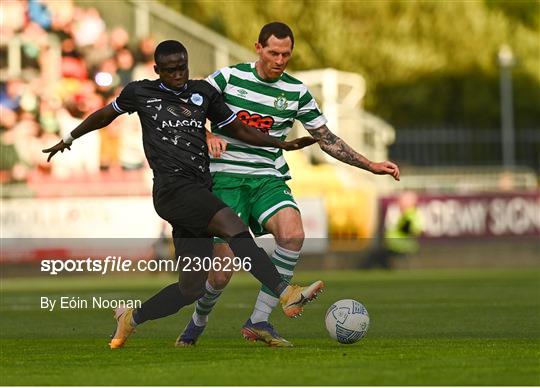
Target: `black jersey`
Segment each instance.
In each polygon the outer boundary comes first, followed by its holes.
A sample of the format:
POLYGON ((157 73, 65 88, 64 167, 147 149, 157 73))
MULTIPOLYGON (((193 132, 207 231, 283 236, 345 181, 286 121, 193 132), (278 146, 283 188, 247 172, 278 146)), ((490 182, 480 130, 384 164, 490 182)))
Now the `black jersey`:
POLYGON ((144 80, 131 82, 127 85, 112 104, 113 108, 119 113, 138 113, 142 128, 144 150, 150 166, 156 175, 180 176, 210 182, 209 159, 206 142, 205 123, 207 118, 221 128, 234 120, 235 115, 223 101, 221 96, 213 87, 203 80, 189 80, 181 91, 175 91, 166 87, 160 80, 144 80))

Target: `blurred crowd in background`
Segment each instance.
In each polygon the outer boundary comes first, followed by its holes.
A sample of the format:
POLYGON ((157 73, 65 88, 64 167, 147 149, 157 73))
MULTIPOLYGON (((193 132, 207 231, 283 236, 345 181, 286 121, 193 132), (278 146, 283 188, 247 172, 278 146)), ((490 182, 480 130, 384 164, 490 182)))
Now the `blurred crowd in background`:
POLYGON ((21 51, 21 72, 19 77, 2 79, 0 86, 0 183, 23 182, 35 179, 64 179, 76 176, 89 176, 105 171, 112 174, 144 168, 146 163, 142 147, 140 128, 136 115, 123 115, 105 129, 85 136, 75 150, 54 159, 49 164, 41 150, 55 144, 66 133, 74 129, 88 114, 110 102, 129 81, 136 79, 155 78, 153 67, 153 53, 156 41, 149 37, 140 40, 133 49, 129 44, 130 38, 127 31, 119 26, 108 30, 98 11, 93 8, 79 8, 69 1, 42 0, 38 1, 2 0, 0 33, 2 37, 1 54, 2 67, 6 67, 7 50, 10 39, 19 39, 21 51), (52 52, 55 48, 61 51, 61 56, 52 52))

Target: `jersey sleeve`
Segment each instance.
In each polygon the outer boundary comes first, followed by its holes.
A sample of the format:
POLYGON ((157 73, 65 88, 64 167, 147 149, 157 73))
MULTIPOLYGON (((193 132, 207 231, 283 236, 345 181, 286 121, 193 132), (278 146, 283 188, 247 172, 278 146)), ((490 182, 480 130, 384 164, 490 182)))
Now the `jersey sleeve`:
POLYGON ((225 126, 233 121, 236 117, 232 110, 226 105, 221 94, 212 88, 209 88, 209 97, 210 101, 208 107, 207 116, 209 120, 219 128, 225 126))
POLYGON ((307 88, 305 88, 305 92, 301 95, 299 102, 299 107, 296 118, 301 122, 306 129, 315 129, 321 127, 327 123, 327 119, 322 113, 317 103, 307 88))
POLYGON ((231 71, 231 67, 225 67, 216 71, 205 79, 208 83, 212 86, 222 95, 230 78, 231 71))
POLYGON ((112 105, 116 112, 122 114, 127 112, 130 114, 137 110, 136 99, 136 94, 137 82, 131 82, 126 85, 117 98, 113 100, 112 105))

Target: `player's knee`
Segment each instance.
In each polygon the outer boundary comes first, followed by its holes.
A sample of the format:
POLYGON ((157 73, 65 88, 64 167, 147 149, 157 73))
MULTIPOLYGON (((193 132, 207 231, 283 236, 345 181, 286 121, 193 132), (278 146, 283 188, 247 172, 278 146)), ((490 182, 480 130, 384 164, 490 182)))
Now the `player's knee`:
POLYGON ((216 272, 212 273, 209 277, 209 281, 213 288, 219 290, 225 288, 229 282, 232 276, 233 272, 231 271, 219 271, 221 272, 216 272))
POLYGON ((302 228, 297 228, 299 229, 284 231, 279 231, 275 237, 278 244, 282 247, 288 249, 294 250, 296 251, 301 249, 303 245, 305 238, 305 234, 302 228))

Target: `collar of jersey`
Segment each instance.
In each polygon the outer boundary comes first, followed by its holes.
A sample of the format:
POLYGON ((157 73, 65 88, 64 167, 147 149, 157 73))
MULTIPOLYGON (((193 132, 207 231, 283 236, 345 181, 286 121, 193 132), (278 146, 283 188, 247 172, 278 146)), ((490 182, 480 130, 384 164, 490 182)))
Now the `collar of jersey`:
POLYGON ((251 69, 255 77, 262 82, 269 83, 275 83, 280 80, 283 75, 283 72, 278 78, 271 80, 267 80, 260 77, 257 72, 256 68, 256 64, 257 63, 253 62, 251 64, 251 69))
POLYGON ((176 95, 178 95, 184 92, 187 88, 187 81, 181 89, 180 91, 176 91, 167 87, 161 82, 159 86, 162 89, 173 93, 176 95))

